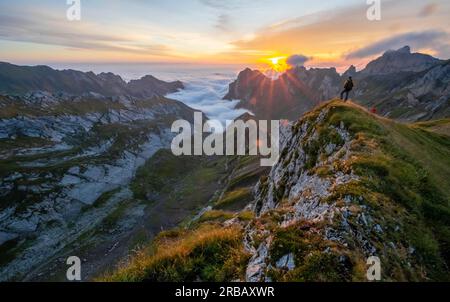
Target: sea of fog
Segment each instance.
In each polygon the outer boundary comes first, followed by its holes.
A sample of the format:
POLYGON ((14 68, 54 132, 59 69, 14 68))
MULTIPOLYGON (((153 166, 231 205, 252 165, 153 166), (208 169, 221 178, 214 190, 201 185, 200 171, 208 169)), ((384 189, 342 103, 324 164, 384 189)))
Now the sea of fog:
POLYGON ((126 81, 140 78, 146 75, 152 75, 164 81, 170 81, 179 80, 184 83, 185 89, 167 96, 168 97, 182 102, 194 109, 202 111, 211 119, 216 119, 222 122, 234 119, 246 112, 244 109, 236 109, 237 101, 230 101, 221 99, 227 94, 229 84, 236 79, 238 73, 245 68, 245 66, 229 65, 205 65, 183 64, 97 64, 53 65, 52 67, 59 69, 73 69, 87 72, 92 71, 97 74, 103 72, 111 72, 119 75, 126 81))

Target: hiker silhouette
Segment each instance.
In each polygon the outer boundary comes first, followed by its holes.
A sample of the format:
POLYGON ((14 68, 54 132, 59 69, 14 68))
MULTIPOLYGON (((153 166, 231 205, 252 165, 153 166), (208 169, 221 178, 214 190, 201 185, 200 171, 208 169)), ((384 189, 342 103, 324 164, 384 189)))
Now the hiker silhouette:
POLYGON ((349 77, 347 81, 345 82, 344 86, 344 90, 342 91, 340 95, 340 99, 343 100, 344 98, 344 93, 345 95, 345 101, 347 101, 349 96, 349 94, 352 90, 354 86, 353 82, 352 77, 349 77))

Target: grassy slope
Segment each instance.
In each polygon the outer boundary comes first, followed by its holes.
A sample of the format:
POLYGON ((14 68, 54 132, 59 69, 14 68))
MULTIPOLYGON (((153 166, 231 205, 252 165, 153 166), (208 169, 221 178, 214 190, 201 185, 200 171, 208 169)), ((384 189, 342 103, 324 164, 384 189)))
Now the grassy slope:
MULTIPOLYGON (((245 224, 254 217, 253 213, 242 209, 253 199, 250 190, 256 183, 261 175, 267 172, 267 168, 261 168, 257 157, 219 157, 211 159, 195 157, 175 157, 169 151, 161 150, 139 171, 132 187, 136 197, 143 200, 160 200, 163 207, 177 209, 177 204, 183 203, 183 208, 191 204, 193 209, 197 206, 210 204, 213 208, 194 221, 186 221, 178 228, 162 233, 142 250, 128 263, 111 274, 105 274, 101 280, 110 281, 195 281, 199 279, 209 281, 223 281, 243 278, 249 256, 244 250, 242 244, 242 227, 238 224, 225 228, 220 224, 234 217, 245 224), (222 168, 226 162, 227 172, 222 168)), ((152 221, 162 218, 151 216, 152 221)), ((193 217, 188 214, 184 214, 185 217, 193 217)))
MULTIPOLYGON (((385 280, 449 280, 448 268, 450 257, 450 141, 447 136, 425 130, 423 125, 404 125, 371 114, 357 105, 334 101, 325 104, 304 116, 302 120, 313 119, 324 109, 329 109, 330 113, 322 125, 316 125, 319 135, 318 146, 306 148, 310 159, 305 168, 324 177, 329 173, 351 170, 361 178, 360 182, 335 186, 329 199, 321 202, 342 203, 345 197, 350 197, 355 203, 350 210, 358 213, 364 207, 370 207, 373 222, 381 225, 384 231, 380 234, 368 234, 370 241, 380 252, 385 280), (320 144, 335 140, 329 126, 336 126, 343 122, 354 138, 351 148, 352 156, 347 160, 339 160, 319 169, 316 165, 322 156, 323 148, 320 144), (390 242, 396 242, 397 246, 394 250, 386 248, 390 242), (411 245, 414 249, 412 256, 406 256, 411 245)), ((271 276, 274 280, 295 281, 341 281, 364 280, 365 260, 356 238, 348 237, 349 246, 339 247, 310 231, 325 226, 302 223, 282 229, 277 222, 283 209, 281 208, 255 219, 251 213, 240 213, 239 223, 221 229, 226 235, 220 236, 216 234, 221 222, 236 216, 229 212, 216 210, 207 213, 191 228, 176 232, 175 238, 169 242, 158 240, 149 245, 145 252, 137 256, 131 263, 105 278, 110 281, 149 280, 232 280, 237 277, 242 278, 243 260, 248 257, 237 240, 242 232, 239 226, 246 223, 261 224, 271 223, 274 240, 270 253, 272 263, 287 252, 294 252, 297 266, 295 270, 287 274, 274 271, 271 276), (339 255, 346 255, 349 263, 341 264, 339 255), (234 259, 235 264, 231 269, 225 259, 234 259), (331 248, 331 253, 321 253, 326 248, 331 248), (165 251, 169 245, 172 252, 165 251), (204 257, 205 253, 213 258, 204 257)), ((348 222, 355 231, 365 232, 359 222, 349 218, 348 222)), ((227 192, 231 199, 238 194, 227 192)), ((327 225, 338 230, 339 225, 327 225)))
POLYGON ((435 120, 426 122, 421 122, 414 124, 414 126, 435 132, 439 134, 450 136, 450 119, 443 119, 439 120, 435 120))
POLYGON ((194 230, 162 232, 151 246, 139 253, 128 266, 119 269, 112 275, 105 277, 104 281, 196 281, 200 280, 209 281, 225 281, 243 277, 248 258, 243 250, 242 241, 242 231, 237 227, 223 228, 213 224, 205 224, 194 230))
MULTIPOLYGON (((384 232, 380 234, 369 234, 369 240, 377 249, 377 253, 382 260, 384 280, 445 280, 449 279, 448 268, 450 260, 450 180, 450 140, 445 136, 426 131, 415 126, 400 124, 371 114, 361 107, 350 103, 345 104, 337 101, 328 103, 306 115, 303 119, 315 119, 322 109, 330 109, 328 116, 322 125, 317 125, 319 146, 307 149, 310 157, 316 160, 308 167, 311 173, 317 173, 316 163, 323 155, 323 145, 334 139, 329 132, 330 126, 338 126, 342 121, 354 138, 351 148, 352 156, 347 160, 338 160, 325 167, 330 171, 352 171, 361 178, 361 181, 334 187, 332 195, 326 202, 344 206, 344 200, 349 197, 355 203, 351 210, 356 214, 364 207, 370 208, 373 221, 381 226, 384 232), (414 247, 413 256, 407 256, 408 247, 414 247), (397 245, 394 249, 387 248, 392 241, 397 245)), ((341 253, 349 255, 355 259, 350 267, 353 272, 343 280, 365 280, 357 268, 363 266, 364 257, 358 256, 362 251, 356 238, 350 237, 346 239, 350 248, 345 247, 341 253)), ((319 272, 309 269, 309 259, 300 258, 297 262, 305 262, 293 273, 283 276, 282 280, 323 280, 319 272)), ((359 221, 352 218, 347 221, 357 233, 366 233, 359 221)), ((332 269, 326 279, 336 281, 342 280, 337 271, 332 269)), ((321 259, 323 267, 333 259, 321 259)), ((293 242, 288 240, 283 242, 282 247, 293 242)), ((331 226, 338 230, 340 225, 331 226)), ((310 253, 318 252, 313 249, 310 253)))

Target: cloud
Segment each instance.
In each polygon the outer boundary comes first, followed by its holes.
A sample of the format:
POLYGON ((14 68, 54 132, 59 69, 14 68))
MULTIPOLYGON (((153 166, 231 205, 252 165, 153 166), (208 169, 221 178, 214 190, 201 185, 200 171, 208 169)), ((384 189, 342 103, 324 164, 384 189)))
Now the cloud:
POLYGON ((0 12, 0 40, 20 42, 36 43, 36 44, 60 46, 77 49, 118 52, 148 55, 162 55, 169 52, 169 48, 165 45, 149 43, 143 43, 128 37, 114 34, 104 33, 96 29, 96 26, 87 22, 79 23, 68 22, 67 20, 49 15, 36 14, 34 15, 7 14, 0 12))
POLYGON ((433 14, 437 11, 438 5, 436 3, 433 3, 425 5, 419 13, 418 16, 421 17, 427 17, 433 14))
POLYGON ((308 15, 289 18, 256 31, 253 39, 242 39, 231 42, 236 51, 248 50, 256 53, 266 51, 275 53, 301 53, 307 56, 314 56, 307 64, 313 66, 347 66, 351 64, 363 68, 370 58, 370 54, 379 54, 390 49, 396 49, 408 44, 416 50, 426 50, 442 58, 450 58, 449 47, 445 26, 448 22, 448 15, 442 13, 450 11, 450 2, 439 2, 438 13, 435 6, 431 6, 425 10, 432 15, 427 18, 418 18, 418 14, 425 3, 421 0, 397 0, 395 1, 387 1, 383 6, 382 22, 373 22, 366 20, 367 6, 363 0, 360 4, 349 5, 344 8, 314 12, 308 15), (412 35, 408 37, 405 33, 423 32, 428 30, 427 34, 412 35), (374 45, 374 41, 383 41, 385 44, 374 45), (397 37, 402 40, 395 44, 397 37))
POLYGON ((294 67, 299 66, 303 66, 306 62, 310 60, 310 58, 306 56, 299 54, 295 54, 297 55, 292 55, 287 58, 286 62, 289 66, 294 67))
POLYGON ((166 96, 175 99, 197 110, 200 110, 206 114, 208 118, 218 120, 224 125, 226 120, 232 120, 249 111, 244 109, 236 108, 239 101, 238 100, 230 101, 222 99, 228 88, 228 84, 232 81, 235 75, 229 75, 218 78, 206 76, 206 77, 196 75, 182 80, 185 84, 186 88, 170 95, 166 96))
POLYGON ((407 45, 413 48, 418 49, 428 48, 436 50, 441 56, 445 56, 450 55, 445 53, 448 49, 450 37, 449 33, 437 30, 427 30, 429 31, 404 33, 385 39, 379 41, 347 54, 347 59, 364 58, 380 54, 388 50, 397 49, 407 45))

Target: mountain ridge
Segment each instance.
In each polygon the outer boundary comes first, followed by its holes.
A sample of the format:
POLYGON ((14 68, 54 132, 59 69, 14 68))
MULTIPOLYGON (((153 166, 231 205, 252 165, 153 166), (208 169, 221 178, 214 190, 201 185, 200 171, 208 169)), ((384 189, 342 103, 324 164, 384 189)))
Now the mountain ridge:
POLYGON ((348 76, 352 76, 355 84, 354 90, 351 94, 360 104, 370 108, 376 108, 380 115, 408 122, 445 118, 450 116, 450 67, 447 60, 442 60, 418 53, 411 53, 410 48, 406 46, 396 51, 389 51, 368 64, 365 69, 358 71, 352 66, 340 76, 334 68, 315 68, 295 67, 288 70, 277 79, 273 80, 267 77, 262 73, 247 68, 239 74, 236 80, 230 84, 228 93, 223 98, 229 100, 240 100, 237 106, 252 111, 261 119, 293 119, 310 110, 319 103, 338 96, 348 76))
POLYGON ((64 93, 74 95, 81 95, 87 93, 95 93, 107 96, 130 96, 138 98, 150 98, 156 96, 163 96, 169 93, 175 92, 184 87, 181 81, 167 82, 162 81, 152 76, 145 76, 137 80, 133 80, 128 83, 124 81, 121 77, 110 72, 106 73, 101 73, 97 75, 92 72, 83 72, 70 69, 66 70, 56 70, 48 66, 43 65, 35 66, 20 66, 4 62, 0 62, 0 94, 11 95, 23 95, 30 92, 39 91, 54 93, 64 93))

